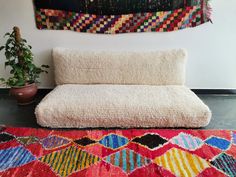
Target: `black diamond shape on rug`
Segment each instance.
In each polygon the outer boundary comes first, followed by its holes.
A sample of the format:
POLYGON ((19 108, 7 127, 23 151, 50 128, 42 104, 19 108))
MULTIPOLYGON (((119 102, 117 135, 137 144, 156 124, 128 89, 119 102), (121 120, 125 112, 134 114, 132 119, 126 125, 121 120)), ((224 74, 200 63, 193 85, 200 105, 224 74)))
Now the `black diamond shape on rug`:
POLYGON ((0 126, 0 132, 5 130, 6 128, 7 127, 0 126))
POLYGON ((162 145, 167 142, 167 140, 156 134, 146 134, 146 135, 139 137, 134 138, 132 141, 148 147, 148 148, 153 149, 158 147, 162 145))
POLYGON ((15 138, 15 137, 7 133, 0 133, 0 143, 6 142, 11 140, 15 138))
POLYGON ((236 176, 236 159, 231 156, 226 154, 227 153, 223 153, 221 154, 214 160, 210 162, 210 163, 218 169, 223 171, 230 176, 236 176))
POLYGON ((89 139, 91 138, 86 137, 73 141, 79 145, 84 146, 85 146, 96 143, 96 141, 89 139))

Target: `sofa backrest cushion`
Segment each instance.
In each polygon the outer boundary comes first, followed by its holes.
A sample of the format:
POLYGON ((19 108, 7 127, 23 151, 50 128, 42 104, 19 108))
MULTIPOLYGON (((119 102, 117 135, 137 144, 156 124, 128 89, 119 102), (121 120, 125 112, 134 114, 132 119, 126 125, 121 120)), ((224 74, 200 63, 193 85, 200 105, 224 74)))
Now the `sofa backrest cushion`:
POLYGON ((137 84, 146 85, 183 85, 185 81, 185 71, 186 51, 182 49, 175 50, 161 51, 133 52, 125 52, 105 51, 101 52, 97 51, 82 51, 74 49, 54 48, 53 51, 53 60, 55 72, 55 80, 57 85, 66 84, 128 84, 139 85, 137 84))

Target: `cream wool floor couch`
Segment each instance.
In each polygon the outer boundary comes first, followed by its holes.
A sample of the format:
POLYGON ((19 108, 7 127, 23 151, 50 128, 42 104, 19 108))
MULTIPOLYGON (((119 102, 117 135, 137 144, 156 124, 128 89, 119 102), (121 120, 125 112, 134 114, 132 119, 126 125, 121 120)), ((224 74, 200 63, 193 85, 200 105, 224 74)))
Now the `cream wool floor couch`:
POLYGON ((177 50, 145 52, 89 52, 59 48, 53 49, 53 59, 55 71, 55 79, 57 87, 43 99, 36 109, 37 122, 42 126, 56 128, 112 127, 202 127, 208 125, 211 117, 211 113, 209 109, 191 90, 184 86, 185 78, 185 73, 186 51, 181 49, 177 50))

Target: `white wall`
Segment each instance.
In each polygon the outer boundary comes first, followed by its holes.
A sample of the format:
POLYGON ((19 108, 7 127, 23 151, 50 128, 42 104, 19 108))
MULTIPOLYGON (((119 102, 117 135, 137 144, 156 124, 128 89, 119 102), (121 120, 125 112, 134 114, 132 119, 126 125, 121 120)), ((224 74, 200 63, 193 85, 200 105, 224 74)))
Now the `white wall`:
MULTIPOLYGON (((187 49, 189 53, 189 58, 187 66, 187 86, 194 88, 211 88, 215 89, 222 88, 236 88, 236 4, 236 0, 215 0, 211 1, 213 12, 213 24, 208 23, 195 28, 182 30, 181 31, 166 33, 139 33, 115 35, 103 35, 80 33, 69 31, 61 31, 37 30, 35 25, 33 7, 31 0, 0 0, 0 35, 1 37, 15 25, 19 26, 22 31, 22 36, 27 39, 29 43, 33 46, 33 51, 35 55, 35 64, 47 64, 51 65, 51 49, 56 46, 77 48, 81 49, 104 50, 150 50, 172 48, 178 48, 183 47, 187 49)), ((41 88, 53 87, 53 74, 51 71, 50 74, 41 76, 41 88)), ((0 76, 6 76, 9 74, 4 70, 3 63, 4 55, 0 54, 0 76)), ((0 39, 1 46, 4 42, 3 38, 0 39)))

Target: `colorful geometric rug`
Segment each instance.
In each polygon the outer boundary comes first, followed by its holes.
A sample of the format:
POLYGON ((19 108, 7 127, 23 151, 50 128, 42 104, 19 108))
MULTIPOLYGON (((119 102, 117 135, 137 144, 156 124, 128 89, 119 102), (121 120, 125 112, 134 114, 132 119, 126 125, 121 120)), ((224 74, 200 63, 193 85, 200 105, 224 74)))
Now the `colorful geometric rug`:
POLYGON ((35 8, 35 14, 36 24, 38 29, 70 30, 79 32, 100 33, 110 34, 136 32, 165 32, 178 30, 190 27, 194 27, 210 21, 210 16, 211 10, 208 0, 144 0, 140 1, 134 0, 84 0, 83 1, 77 0, 34 0, 35 8))
POLYGON ((55 130, 24 128, 13 128, 8 127, 0 129, 0 177, 14 177, 49 177, 63 177, 67 176, 72 177, 161 177, 172 177, 176 176, 181 177, 217 177, 236 176, 236 131, 222 130, 177 130, 139 129, 117 130, 55 130))

